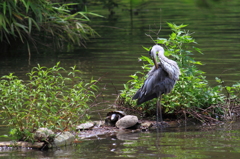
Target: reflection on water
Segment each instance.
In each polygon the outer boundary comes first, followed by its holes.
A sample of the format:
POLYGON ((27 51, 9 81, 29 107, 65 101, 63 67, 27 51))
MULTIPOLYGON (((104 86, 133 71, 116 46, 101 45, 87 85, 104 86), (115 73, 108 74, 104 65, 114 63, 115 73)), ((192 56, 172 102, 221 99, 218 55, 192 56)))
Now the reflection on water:
POLYGON ((194 126, 195 127, 167 128, 160 132, 155 131, 151 132, 133 133, 127 134, 122 132, 115 136, 97 140, 85 140, 78 144, 57 149, 45 151, 40 151, 30 150, 25 148, 21 149, 14 149, 0 148, 0 158, 16 158, 20 157, 37 158, 87 158, 95 159, 104 158, 144 158, 142 159, 149 158, 187 158, 185 159, 202 158, 235 159, 239 157, 240 153, 240 131, 239 127, 240 123, 239 122, 232 125, 216 127, 212 128, 208 127, 203 128, 194 126))
MULTIPOLYGON (((136 59, 142 55, 147 55, 142 46, 149 47, 153 45, 152 40, 145 36, 145 33, 150 33, 154 39, 158 36, 153 33, 158 31, 160 20, 162 25, 159 37, 168 38, 170 31, 165 22, 173 22, 177 24, 190 24, 187 28, 194 33, 193 36, 198 43, 198 47, 202 49, 204 55, 194 55, 195 59, 201 61, 206 65, 200 66, 213 86, 215 76, 221 77, 230 84, 239 80, 240 68, 239 62, 240 56, 240 45, 239 41, 240 33, 239 25, 240 5, 240 1, 208 0, 209 1, 195 0, 181 0, 177 1, 173 0, 143 0, 142 3, 128 3, 134 1, 120 1, 119 7, 114 9, 115 14, 109 15, 109 12, 97 6, 89 6, 89 10, 105 16, 106 18, 100 19, 95 17, 91 24, 102 37, 93 39, 87 45, 87 49, 83 48, 77 48, 72 52, 52 52, 52 48, 39 48, 39 54, 32 54, 30 66, 28 61, 27 50, 22 49, 16 50, 12 49, 8 56, 1 56, 0 63, 0 76, 13 72, 22 79, 26 78, 25 74, 33 67, 38 64, 50 67, 54 66, 56 62, 61 61, 61 67, 68 68, 76 64, 78 69, 82 70, 84 79, 88 79, 92 76, 96 79, 103 77, 101 85, 105 100, 109 100, 111 105, 114 101, 119 90, 123 89, 123 85, 129 78, 128 76, 140 69, 141 63, 136 59)), ((182 158, 238 158, 240 154, 239 139, 240 129, 239 126, 236 130, 220 128, 215 131, 201 131, 196 128, 191 129, 169 128, 159 134, 152 132, 140 133, 127 135, 123 134, 118 134, 118 136, 100 140, 86 141, 76 145, 62 148, 60 150, 38 151, 34 151, 26 149, 12 149, 8 151, 1 149, 0 154, 0 158, 19 158, 24 156, 30 158, 141 158, 165 158, 169 157, 182 158)), ((94 118, 104 117, 106 112, 101 115, 94 118)))

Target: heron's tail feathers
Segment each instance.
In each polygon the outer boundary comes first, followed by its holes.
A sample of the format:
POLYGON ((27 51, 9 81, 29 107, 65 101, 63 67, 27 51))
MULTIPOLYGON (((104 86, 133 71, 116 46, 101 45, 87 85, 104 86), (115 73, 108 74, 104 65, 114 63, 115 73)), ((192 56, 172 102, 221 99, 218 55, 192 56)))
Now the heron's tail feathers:
POLYGON ((138 90, 134 96, 133 95, 132 100, 137 99, 140 97, 141 93, 139 90, 138 90))
POLYGON ((135 100, 133 99, 137 99, 137 105, 139 105, 154 98, 157 98, 157 94, 151 94, 147 96, 142 93, 141 91, 137 91, 137 92, 133 97, 132 99, 135 100))

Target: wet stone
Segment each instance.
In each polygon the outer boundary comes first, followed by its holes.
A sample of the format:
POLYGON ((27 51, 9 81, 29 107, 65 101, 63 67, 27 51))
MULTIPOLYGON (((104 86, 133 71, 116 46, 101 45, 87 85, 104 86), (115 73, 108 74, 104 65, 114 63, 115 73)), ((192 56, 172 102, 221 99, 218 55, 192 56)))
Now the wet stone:
POLYGON ((45 141, 50 139, 48 138, 53 138, 54 136, 54 132, 52 130, 45 128, 40 128, 38 129, 37 129, 34 135, 34 138, 38 141, 45 141))
POLYGON ((116 122, 116 127, 122 129, 128 128, 132 127, 138 123, 138 119, 137 116, 131 115, 127 115, 123 117, 116 122))
POLYGON ((148 121, 144 121, 146 122, 142 122, 141 125, 141 129, 144 131, 148 130, 149 128, 153 126, 152 122, 148 121))
POLYGON ((98 121, 93 121, 94 125, 94 127, 100 127, 104 125, 105 123, 105 121, 104 120, 100 120, 98 121))
POLYGON ((67 131, 62 133, 57 134, 55 139, 54 140, 54 144, 52 144, 53 147, 57 147, 70 145, 74 142, 75 136, 71 133, 67 131))
POLYGON ((92 122, 89 122, 81 124, 76 127, 76 130, 87 130, 92 129, 95 125, 96 124, 92 122))
POLYGON ((80 131, 78 134, 78 139, 95 139, 106 138, 107 136, 111 136, 116 134, 118 130, 116 129, 118 128, 112 127, 100 127, 95 129, 89 130, 80 131))

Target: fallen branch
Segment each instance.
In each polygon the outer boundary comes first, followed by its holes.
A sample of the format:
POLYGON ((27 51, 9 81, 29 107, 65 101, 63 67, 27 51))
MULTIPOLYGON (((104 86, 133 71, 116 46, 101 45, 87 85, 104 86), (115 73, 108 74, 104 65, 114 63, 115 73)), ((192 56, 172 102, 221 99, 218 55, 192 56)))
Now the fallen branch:
POLYGON ((43 142, 35 142, 33 143, 21 141, 15 142, 11 141, 7 141, 5 142, 0 142, 0 147, 25 147, 37 149, 41 149, 45 143, 43 142))

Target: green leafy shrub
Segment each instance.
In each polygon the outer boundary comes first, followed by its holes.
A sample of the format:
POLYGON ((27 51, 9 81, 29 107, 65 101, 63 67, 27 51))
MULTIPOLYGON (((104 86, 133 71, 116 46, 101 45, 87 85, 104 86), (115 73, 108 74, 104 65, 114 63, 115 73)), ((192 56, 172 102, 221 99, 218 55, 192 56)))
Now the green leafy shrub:
POLYGON ((81 72, 74 67, 71 67, 72 70, 67 74, 68 78, 62 75, 66 72, 64 68, 60 67, 58 62, 54 67, 50 68, 43 67, 39 65, 33 68, 31 72, 27 74, 29 81, 24 81, 19 79, 11 73, 11 74, 1 77, 0 84, 0 92, 1 120, 11 128, 10 134, 19 140, 32 140, 32 134, 37 128, 44 127, 54 130, 52 131, 63 131, 68 129, 75 128, 75 125, 89 119, 87 112, 90 108, 96 97, 95 93, 97 92, 98 88, 96 85, 97 81, 91 79, 89 83, 83 81, 78 75, 81 72))
MULTIPOLYGON (((158 38, 155 43, 165 46, 165 56, 172 56, 169 58, 175 60, 178 64, 181 71, 180 79, 177 82, 174 88, 170 94, 164 95, 162 97, 161 103, 163 107, 165 115, 170 114, 174 114, 176 117, 188 114, 190 116, 196 118, 201 121, 204 122, 212 120, 215 120, 215 117, 221 115, 219 114, 224 114, 224 110, 223 106, 226 100, 226 96, 222 92, 224 88, 221 84, 214 87, 210 87, 209 84, 204 75, 204 72, 198 69, 196 65, 201 65, 201 61, 195 61, 191 56, 194 52, 201 53, 200 49, 193 45, 196 44, 195 40, 191 37, 191 33, 187 31, 181 29, 187 26, 185 25, 180 25, 178 26, 169 22, 168 25, 172 31, 168 39, 162 38, 158 38)), ((143 84, 147 73, 153 65, 151 58, 143 55, 140 59, 147 63, 142 66, 143 70, 137 72, 133 75, 129 76, 132 78, 124 85, 124 89, 119 96, 117 100, 117 104, 123 106, 136 109, 147 116, 155 114, 156 108, 156 99, 146 102, 139 106, 136 106, 136 102, 131 99, 136 92, 143 84)), ((232 87, 224 87, 233 94, 236 93, 236 85, 232 87)), ((151 49, 145 48, 148 52, 151 49)))

